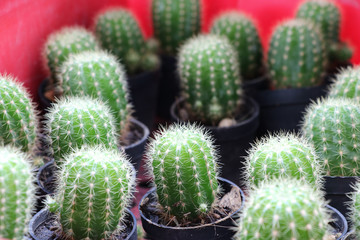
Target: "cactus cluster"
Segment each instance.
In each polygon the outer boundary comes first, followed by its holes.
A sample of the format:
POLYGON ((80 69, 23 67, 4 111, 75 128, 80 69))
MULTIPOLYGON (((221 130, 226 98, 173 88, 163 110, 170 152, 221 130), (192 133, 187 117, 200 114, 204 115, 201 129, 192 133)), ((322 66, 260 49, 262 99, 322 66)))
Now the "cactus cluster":
POLYGON ((181 47, 179 55, 178 68, 183 90, 181 94, 185 97, 186 103, 186 107, 192 119, 199 120, 206 124, 217 124, 221 119, 234 116, 242 102, 243 92, 241 88, 241 79, 239 71, 239 66, 237 60, 236 52, 228 40, 224 37, 213 35, 201 35, 194 38, 190 39, 181 47))
POLYGON ((300 239, 305 240, 318 239, 316 240, 325 239, 331 235, 328 231, 328 224, 331 218, 325 207, 325 202, 321 193, 313 188, 308 184, 296 179, 275 179, 270 182, 264 182, 250 193, 241 217, 239 224, 239 228, 235 238, 240 240, 261 239, 300 239))
MULTIPOLYGON (((135 172, 124 153, 113 149, 108 149, 103 146, 90 147, 88 146, 74 152, 66 157, 65 161, 58 174, 57 187, 56 195, 54 199, 59 207, 58 210, 63 231, 66 236, 70 239, 109 239, 112 233, 119 230, 119 224, 124 218, 124 211, 131 201, 133 191, 135 187, 135 172)), ((49 210, 54 210, 54 201, 49 206, 49 210)))
POLYGON ((199 33, 201 29, 201 0, 184 0, 180 1, 166 0, 152 0, 152 17, 154 28, 154 36, 159 40, 162 51, 168 55, 176 55, 178 50, 178 49, 185 40, 199 33))
POLYGON ((220 190, 217 180, 218 170, 217 158, 218 157, 211 138, 204 129, 195 125, 185 124, 182 125, 176 124, 170 126, 168 130, 163 129, 157 133, 148 146, 147 157, 147 168, 153 179, 155 184, 159 202, 162 207, 167 218, 175 216, 178 221, 192 220, 202 216, 211 211, 214 202, 220 190))
POLYGON ((322 167, 328 176, 360 176, 359 159, 360 144, 359 140, 360 136, 360 104, 351 99, 341 98, 335 99, 330 98, 319 100, 309 106, 304 117, 302 129, 303 134, 309 138, 320 158, 322 167))
POLYGON ((344 97, 356 100, 359 104, 360 102, 360 66, 357 66, 353 68, 351 67, 341 70, 341 72, 335 76, 335 80, 331 86, 329 90, 329 97, 335 98, 339 98, 344 97))
POLYGON ((317 27, 312 22, 300 19, 296 19, 287 21, 277 27, 271 38, 271 40, 268 55, 268 68, 272 82, 272 84, 275 88, 302 87, 308 87, 317 85, 321 83, 327 64, 327 58, 324 41, 321 33, 317 27))
POLYGON ((350 207, 350 212, 349 210, 350 215, 349 216, 351 220, 352 226, 355 232, 355 235, 358 237, 356 238, 357 240, 360 236, 360 221, 359 217, 360 213, 360 182, 357 182, 353 187, 354 190, 351 195, 351 201, 352 202, 348 203, 350 207))
POLYGON ((35 200, 35 188, 33 184, 34 180, 29 160, 29 156, 21 152, 16 148, 12 146, 7 146, 5 147, 0 147, 0 156, 1 154, 0 163, 0 238, 22 240, 27 230, 27 224, 31 216, 35 200))
POLYGON ((233 11, 222 14, 214 20, 213 24, 211 28, 211 33, 220 35, 225 36, 230 40, 234 47, 237 51, 238 57, 238 61, 240 65, 240 72, 244 80, 253 79, 260 76, 263 72, 263 51, 258 32, 254 24, 252 19, 245 15, 238 12, 233 11))

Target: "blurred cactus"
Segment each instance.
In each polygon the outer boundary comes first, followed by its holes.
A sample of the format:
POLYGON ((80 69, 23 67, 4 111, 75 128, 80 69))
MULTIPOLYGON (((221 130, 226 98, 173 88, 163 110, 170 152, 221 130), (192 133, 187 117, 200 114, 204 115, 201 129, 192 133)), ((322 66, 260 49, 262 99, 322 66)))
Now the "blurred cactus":
POLYGON ((355 239, 358 239, 360 235, 360 221, 359 217, 360 213, 360 182, 357 182, 354 187, 353 185, 354 190, 353 193, 351 195, 351 200, 353 200, 349 203, 347 203, 350 207, 349 216, 351 220, 352 226, 354 230, 355 234, 357 238, 355 239))
POLYGON ((329 90, 329 96, 335 98, 339 98, 344 97, 356 100, 359 104, 360 102, 360 66, 353 67, 355 68, 349 67, 346 69, 341 70, 341 72, 335 76, 335 79, 329 90))

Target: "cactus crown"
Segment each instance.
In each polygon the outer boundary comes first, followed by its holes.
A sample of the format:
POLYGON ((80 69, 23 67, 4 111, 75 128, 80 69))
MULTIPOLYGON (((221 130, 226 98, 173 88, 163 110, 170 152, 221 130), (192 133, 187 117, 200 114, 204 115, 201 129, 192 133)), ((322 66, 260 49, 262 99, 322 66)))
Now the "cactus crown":
POLYGON ((117 149, 117 138, 116 129, 113 118, 107 106, 103 103, 97 100, 92 99, 88 97, 69 97, 60 100, 50 108, 48 113, 45 116, 45 128, 48 136, 49 148, 57 164, 61 164, 65 155, 69 154, 73 149, 78 148, 84 145, 93 145, 102 144, 110 148, 117 149))
POLYGON ((351 195, 351 201, 352 202, 348 203, 350 207, 349 216, 350 217, 353 228, 358 239, 360 235, 360 220, 358 216, 360 215, 360 182, 357 182, 353 187, 353 192, 351 195))
POLYGON ((353 68, 351 67, 341 70, 341 72, 335 76, 335 79, 328 92, 329 92, 329 96, 335 98, 344 97, 353 99, 360 103, 360 66, 357 66, 353 68))
POLYGON ((228 117, 234 117, 242 102, 243 93, 240 85, 241 81, 237 59, 236 52, 231 44, 226 38, 214 35, 201 35, 194 38, 190 39, 181 47, 179 55, 178 68, 183 89, 182 94, 186 100, 186 107, 192 118, 201 121, 206 124, 210 123, 214 125, 222 119, 228 117))
POLYGON ((35 187, 33 183, 35 180, 32 171, 30 163, 28 160, 29 156, 12 146, 1 146, 0 151, 1 158, 0 159, 0 238, 21 240, 27 231, 27 224, 30 219, 35 201, 35 187))
POLYGON ((360 130, 360 105, 353 100, 342 98, 335 99, 329 98, 319 100, 315 103, 311 104, 306 111, 303 122, 302 131, 304 136, 308 138, 318 154, 323 169, 327 175, 334 176, 359 176, 360 172, 358 161, 360 148, 359 144, 360 130))
POLYGON ((305 139, 289 133, 281 133, 277 135, 270 135, 266 138, 262 138, 259 142, 253 145, 249 152, 246 163, 246 178, 254 185, 258 186, 263 181, 269 179, 281 177, 291 177, 316 185, 318 189, 321 189, 320 164, 313 148, 305 139))
POLYGON ((164 0, 152 0, 152 18, 154 26, 154 35, 159 41, 163 52, 168 55, 176 55, 178 49, 185 40, 199 33, 201 28, 201 0, 184 0, 180 1, 164 0))
POLYGON ((109 106, 116 122, 116 125, 119 133, 124 132, 131 114, 131 106, 128 102, 128 97, 127 78, 123 66, 118 62, 114 56, 102 51, 88 51, 70 56, 67 61, 65 61, 61 68, 61 73, 59 74, 60 84, 61 87, 65 96, 90 96, 93 98, 98 98, 109 106))
POLYGON ((302 19, 297 19, 293 20, 289 20, 278 26, 272 36, 268 53, 268 67, 273 86, 276 88, 299 87, 305 87, 314 86, 320 84, 322 80, 327 62, 325 47, 325 43, 321 34, 317 27, 312 22, 302 19))
POLYGON ((252 19, 245 15, 241 13, 235 11, 227 12, 215 19, 211 28, 211 33, 216 34, 222 35, 227 37, 233 45, 237 51, 238 57, 238 61, 240 65, 240 70, 241 74, 244 79, 252 79, 258 77, 262 74, 263 66, 263 51, 258 32, 254 24, 252 19))
POLYGON ((259 239, 300 239, 304 240, 317 239, 327 239, 329 237, 328 228, 328 224, 330 221, 330 215, 325 207, 325 202, 321 193, 313 188, 308 184, 296 179, 273 179, 271 182, 267 181, 263 182, 249 194, 249 198, 245 204, 241 219, 239 222, 239 227, 236 239, 242 240, 259 239))
POLYGON ((179 220, 194 219, 211 211, 213 203, 220 189, 216 178, 218 174, 217 154, 210 136, 205 132, 204 128, 188 124, 175 124, 170 126, 167 130, 163 129, 155 135, 154 139, 149 143, 147 153, 147 168, 156 186, 159 202, 165 212, 165 215, 168 219, 174 216, 179 220))
POLYGON ((0 92, 0 142, 3 144, 10 144, 20 148, 22 151, 26 152, 33 149, 35 145, 37 132, 37 115, 34 104, 32 102, 30 96, 24 87, 17 80, 17 79, 10 76, 0 74, 0 83, 1 87, 0 92))
POLYGON ((131 201, 133 191, 135 187, 135 171, 124 153, 114 149, 108 149, 103 146, 99 146, 91 147, 87 146, 67 156, 64 163, 61 167, 57 180, 57 194, 54 199, 60 207, 59 212, 61 225, 66 236, 72 239, 107 239, 113 232, 118 230, 118 224, 124 219, 124 211, 131 201))

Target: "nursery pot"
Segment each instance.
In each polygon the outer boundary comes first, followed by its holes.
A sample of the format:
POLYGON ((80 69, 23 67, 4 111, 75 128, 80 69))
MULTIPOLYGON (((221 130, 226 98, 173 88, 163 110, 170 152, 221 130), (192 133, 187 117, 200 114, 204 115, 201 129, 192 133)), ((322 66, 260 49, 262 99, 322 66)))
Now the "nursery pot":
MULTIPOLYGON (((35 240, 53 240, 62 239, 58 232, 53 229, 51 223, 54 223, 54 214, 50 213, 47 209, 43 209, 35 215, 30 221, 29 226, 29 233, 31 237, 35 240)), ((124 239, 116 236, 112 239, 131 240, 137 240, 137 226, 135 217, 130 210, 126 209, 126 218, 125 216, 126 231, 128 236, 124 239)), ((85 219, 84 217, 84 221, 86 221, 85 219)))
POLYGON ((346 240, 357 240, 355 233, 355 231, 349 231, 345 236, 343 239, 346 240))
POLYGON ((329 223, 333 228, 336 234, 340 234, 340 236, 338 236, 334 239, 339 240, 340 240, 344 239, 345 235, 346 235, 348 230, 348 226, 347 222, 345 218, 337 209, 332 207, 333 206, 326 205, 326 206, 330 211, 331 215, 331 219, 333 219, 333 221, 329 223))
MULTIPOLYGON (((206 126, 206 128, 214 138, 216 146, 219 146, 219 152, 221 167, 221 171, 220 176, 236 183, 241 187, 245 186, 241 179, 241 171, 244 167, 244 161, 243 157, 246 156, 246 150, 250 147, 250 143, 254 140, 259 122, 259 105, 251 98, 246 96, 244 105, 244 114, 235 118, 238 122, 234 125, 229 127, 222 127, 206 126), (248 116, 242 120, 238 120, 239 118, 244 116, 244 115, 248 116)), ((182 122, 186 122, 179 117, 178 111, 183 108, 185 99, 179 99, 171 106, 171 115, 173 121, 182 122)))
POLYGON ((37 190, 36 195, 37 197, 36 210, 39 211, 44 207, 44 200, 46 199, 46 195, 48 194, 52 194, 53 193, 55 189, 55 185, 54 184, 56 179, 55 176, 56 167, 54 163, 54 162, 53 158, 52 160, 48 162, 39 168, 39 169, 36 176, 36 182, 38 187, 37 190))
POLYGON ((230 181, 219 177, 218 179, 219 183, 224 190, 224 194, 230 191, 232 187, 236 187, 239 191, 242 199, 242 206, 232 214, 212 223, 197 226, 185 227, 174 227, 162 225, 154 221, 157 217, 145 210, 150 203, 157 203, 156 189, 154 187, 146 193, 141 200, 139 205, 139 209, 142 225, 146 233, 147 239, 156 240, 204 240, 230 240, 234 234, 235 221, 238 217, 238 214, 242 207, 245 200, 243 192, 240 188, 230 181))
POLYGON ((251 79, 244 79, 242 85, 242 87, 247 96, 254 96, 258 91, 263 90, 269 89, 269 81, 266 75, 264 75, 257 78, 251 79))

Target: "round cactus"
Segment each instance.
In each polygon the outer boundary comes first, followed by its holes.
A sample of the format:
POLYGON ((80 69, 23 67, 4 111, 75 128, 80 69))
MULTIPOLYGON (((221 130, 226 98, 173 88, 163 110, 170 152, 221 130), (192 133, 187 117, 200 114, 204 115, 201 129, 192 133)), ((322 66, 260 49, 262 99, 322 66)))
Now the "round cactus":
POLYGON ((271 135, 267 138, 263 138, 250 149, 246 164, 246 177, 253 185, 258 186, 262 181, 274 178, 285 177, 290 177, 302 180, 307 182, 310 184, 316 184, 320 190, 321 189, 320 164, 313 148, 305 139, 296 136, 292 134, 281 134, 277 135, 271 135))
POLYGON ((199 120, 205 123, 210 123, 214 125, 222 119, 228 117, 233 117, 241 104, 243 93, 240 85, 241 81, 237 59, 236 52, 226 38, 214 35, 201 35, 187 41, 181 48, 179 55, 178 67, 183 89, 182 94, 186 100, 186 107, 192 118, 199 120))
POLYGON ((334 83, 331 86, 329 90, 329 96, 335 98, 339 98, 344 97, 348 98, 353 99, 360 103, 360 66, 357 66, 353 68, 351 67, 346 68, 348 69, 343 69, 340 73, 336 75, 334 83))
POLYGON ((328 224, 331 220, 330 215, 325 207, 325 202, 321 193, 305 183, 296 179, 274 179, 274 181, 261 183, 259 187, 249 194, 249 198, 245 204, 241 219, 239 222, 239 229, 236 238, 240 240, 261 239, 295 239, 310 240, 314 239, 321 240, 331 236, 328 232, 328 224))
POLYGON ((356 239, 358 239, 360 235, 360 221, 359 217, 360 213, 360 182, 357 182, 354 187, 353 185, 354 191, 351 195, 351 200, 352 200, 349 205, 350 207, 350 212, 349 210, 350 215, 351 223, 357 237, 356 239))
POLYGON ((90 51, 88 52, 84 52, 70 56, 67 61, 65 61, 61 68, 61 73, 59 74, 60 84, 64 96, 90 96, 93 98, 98 98, 109 106, 116 122, 116 125, 119 133, 123 132, 127 124, 130 117, 131 107, 128 101, 128 96, 127 79, 122 65, 118 63, 115 57, 105 52, 99 51, 90 51))
POLYGON ((69 98, 65 98, 60 100, 50 108, 48 113, 45 116, 45 128, 47 132, 49 145, 49 149, 53 155, 57 164, 61 164, 65 155, 71 153, 75 148, 79 148, 84 145, 93 145, 102 144, 110 148, 117 149, 117 141, 116 128, 110 111, 106 105, 99 101, 86 97, 73 97, 69 98))
POLYGON ((35 201, 35 188, 33 184, 35 180, 33 176, 29 158, 25 153, 20 152, 17 148, 10 146, 0 147, 0 156, 1 154, 0 163, 0 238, 22 240, 27 230, 27 224, 30 219, 35 201))
POLYGON ((321 83, 327 64, 327 58, 324 41, 321 33, 315 25, 308 21, 300 19, 290 20, 278 26, 272 36, 268 54, 268 67, 273 86, 280 89, 290 87, 308 87, 317 85, 321 83))
POLYGON ((252 19, 238 12, 233 11, 222 14, 214 20, 210 33, 222 35, 227 37, 233 45, 237 51, 238 55, 238 61, 240 65, 240 70, 241 74, 244 79, 253 79, 260 76, 263 72, 263 51, 258 32, 254 24, 252 19))
POLYGON ((57 82, 56 75, 59 69, 63 62, 67 59, 70 54, 77 53, 87 50, 96 50, 100 48, 96 40, 94 35, 89 31, 84 28, 79 26, 73 27, 65 27, 56 32, 52 33, 48 38, 46 42, 43 50, 44 60, 46 67, 51 74, 51 79, 55 85, 57 82))
POLYGON ((152 0, 152 18, 154 26, 154 35, 159 40, 162 51, 168 55, 176 55, 178 49, 185 40, 199 33, 201 29, 201 4, 200 0, 184 0, 180 1, 166 0, 152 0))
POLYGON ((71 239, 108 239, 115 230, 118 230, 118 224, 123 220, 125 211, 131 201, 133 191, 135 187, 135 171, 124 153, 117 150, 107 149, 102 146, 90 147, 88 146, 74 152, 66 157, 58 176, 55 200, 59 206, 59 210, 60 220, 64 234, 71 239))
POLYGON ((217 154, 214 148, 212 139, 202 128, 195 125, 186 124, 182 125, 175 124, 170 126, 167 130, 164 129, 155 135, 154 139, 150 142, 146 155, 148 160, 147 165, 148 170, 152 176, 157 189, 156 191, 158 196, 159 202, 168 218, 174 216, 179 220, 194 219, 202 216, 210 211, 219 191, 219 186, 216 178, 218 174, 217 154))
POLYGON ((325 100, 318 100, 317 102, 310 105, 305 114, 302 129, 304 135, 309 138, 322 162, 321 161, 322 167, 326 172, 327 175, 334 176, 359 176, 360 174, 359 164, 360 140, 360 105, 353 100, 341 98, 337 99, 330 98, 325 100))
POLYGON ((0 143, 5 144, 11 144, 20 148, 25 152, 32 150, 35 145, 36 140, 37 128, 38 122, 34 104, 33 104, 29 95, 24 87, 14 78, 10 76, 0 74, 0 82, 1 86, 0 91, 0 143))

